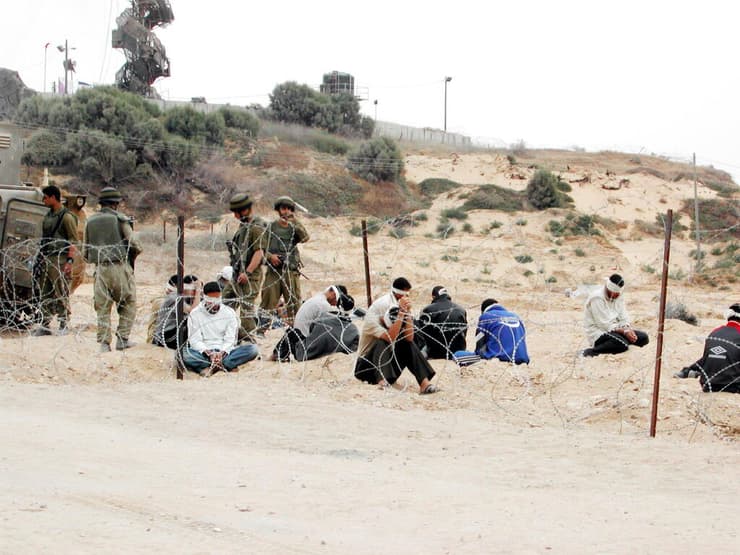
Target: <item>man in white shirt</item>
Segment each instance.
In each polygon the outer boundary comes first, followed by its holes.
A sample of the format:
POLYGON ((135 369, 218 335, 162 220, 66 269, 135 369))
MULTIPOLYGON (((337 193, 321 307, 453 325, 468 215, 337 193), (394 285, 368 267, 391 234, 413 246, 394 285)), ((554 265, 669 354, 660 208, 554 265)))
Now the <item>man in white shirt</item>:
POLYGON ((607 279, 604 287, 597 290, 590 295, 585 304, 584 311, 584 324, 588 338, 592 346, 582 352, 583 356, 591 357, 603 354, 618 354, 627 351, 630 345, 642 347, 648 344, 649 340, 648 336, 645 332, 632 329, 629 316, 626 310, 622 294, 625 286, 624 279, 618 274, 613 274, 607 279))
POLYGON ((256 358, 258 354, 257 346, 251 343, 236 346, 239 327, 239 321, 235 311, 231 308, 221 303, 221 291, 218 283, 213 281, 205 284, 203 288, 203 300, 188 316, 188 346, 183 353, 183 362, 187 369, 207 376, 219 370, 229 372, 234 371, 241 365, 256 358))
POLYGON ((291 352, 295 357, 297 343, 304 341, 309 336, 311 324, 338 304, 340 298, 348 295, 346 287, 342 285, 331 285, 323 292, 315 295, 301 305, 296 314, 293 327, 289 327, 276 346, 269 360, 274 361, 289 362, 291 352))
POLYGON ((420 388, 420 394, 436 393, 439 389, 429 382, 436 374, 414 341, 414 328, 409 295, 411 288, 410 282, 404 276, 394 279, 391 292, 378 298, 369 308, 365 316, 358 349, 359 353, 354 372, 356 379, 384 387, 394 384, 406 367, 414 375, 420 388))

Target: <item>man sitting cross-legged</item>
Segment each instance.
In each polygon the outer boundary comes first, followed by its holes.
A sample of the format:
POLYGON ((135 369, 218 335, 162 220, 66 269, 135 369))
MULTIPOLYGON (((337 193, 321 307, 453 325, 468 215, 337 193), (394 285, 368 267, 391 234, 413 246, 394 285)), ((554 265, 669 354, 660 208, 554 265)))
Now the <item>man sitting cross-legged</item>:
POLYGON ((234 310, 221 303, 221 291, 217 282, 207 282, 203 288, 203 300, 188 316, 188 346, 183 353, 183 362, 187 369, 208 377, 211 373, 221 370, 229 372, 234 371, 241 365, 256 358, 258 354, 257 346, 251 343, 236 346, 239 327, 239 321, 234 310))

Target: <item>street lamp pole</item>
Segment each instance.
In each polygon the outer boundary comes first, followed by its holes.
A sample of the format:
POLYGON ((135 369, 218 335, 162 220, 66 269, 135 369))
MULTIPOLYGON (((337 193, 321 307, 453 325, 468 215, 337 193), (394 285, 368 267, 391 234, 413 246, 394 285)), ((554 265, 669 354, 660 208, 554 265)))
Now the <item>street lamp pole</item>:
POLYGON ((444 106, 444 131, 446 134, 447 130, 447 85, 452 79, 452 77, 446 76, 444 82, 445 87, 444 106))
POLYGON ((47 58, 48 48, 50 44, 51 43, 47 42, 44 47, 44 64, 43 85, 43 92, 46 93, 47 77, 47 58))
POLYGON ((374 118, 377 123, 377 109, 378 101, 376 98, 374 101, 375 116, 374 118))

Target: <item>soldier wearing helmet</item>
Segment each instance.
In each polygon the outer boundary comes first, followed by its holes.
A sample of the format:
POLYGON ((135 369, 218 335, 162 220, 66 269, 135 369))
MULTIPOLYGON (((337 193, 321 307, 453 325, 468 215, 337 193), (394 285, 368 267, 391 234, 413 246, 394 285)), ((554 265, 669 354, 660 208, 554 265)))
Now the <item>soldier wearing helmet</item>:
POLYGON ((285 301, 287 313, 286 323, 291 326, 301 301, 300 278, 300 269, 302 265, 297 245, 309 241, 309 235, 304 226, 295 217, 296 204, 290 197, 282 196, 275 199, 274 208, 278 214, 278 218, 269 224, 264 237, 263 246, 267 268, 261 295, 261 309, 268 311, 274 311, 277 306, 281 295, 285 301))
POLYGON ((111 322, 111 309, 115 302, 119 316, 118 328, 116 332, 116 350, 124 350, 134 345, 128 340, 136 313, 136 289, 133 270, 133 262, 143 249, 133 237, 132 220, 116 210, 123 199, 119 191, 112 187, 104 187, 99 194, 100 211, 92 215, 87 221, 84 234, 83 254, 86 261, 96 265, 94 288, 94 305, 97 315, 97 338, 101 352, 109 352, 112 337, 111 322))
POLYGON ((256 309, 256 298, 260 290, 263 276, 262 264, 263 258, 262 238, 264 233, 263 223, 253 215, 253 202, 247 193, 237 193, 230 199, 229 208, 235 218, 239 220, 239 226, 231 242, 227 243, 229 247, 231 256, 232 277, 226 284, 222 292, 222 296, 227 305, 235 310, 239 309, 240 324, 239 339, 247 339, 257 326, 256 309))

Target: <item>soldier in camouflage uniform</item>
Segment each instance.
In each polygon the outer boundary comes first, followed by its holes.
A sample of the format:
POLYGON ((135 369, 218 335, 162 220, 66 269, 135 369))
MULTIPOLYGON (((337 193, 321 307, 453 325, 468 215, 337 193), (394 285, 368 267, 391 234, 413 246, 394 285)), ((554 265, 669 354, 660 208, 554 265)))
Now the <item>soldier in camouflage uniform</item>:
POLYGON ((309 235, 305 228, 295 217, 296 204, 290 197, 284 196, 275 200, 274 208, 280 216, 268 225, 263 242, 267 267, 264 284, 262 288, 261 309, 272 311, 277 307, 281 294, 285 302, 287 314, 285 321, 286 325, 292 326, 294 317, 301 303, 300 276, 300 269, 302 265, 297 245, 309 241, 309 235))
POLYGON ((233 269, 232 278, 225 286, 222 292, 222 296, 227 305, 234 309, 239 309, 240 322, 239 339, 243 340, 248 339, 257 326, 255 301, 261 286, 263 275, 262 264, 263 258, 262 239, 264 232, 264 227, 261 221, 252 215, 252 201, 246 193, 237 193, 231 198, 229 206, 235 218, 241 222, 229 246, 231 257, 231 265, 233 269))
POLYGON ((40 266, 40 277, 38 285, 41 319, 41 325, 31 333, 35 336, 51 335, 49 324, 54 316, 58 318, 60 335, 66 333, 70 315, 69 296, 69 281, 76 252, 77 234, 77 221, 74 215, 62 206, 60 189, 53 185, 42 188, 43 202, 50 209, 42 222, 42 237, 37 262, 40 266))
POLYGON ((119 317, 116 346, 117 351, 132 347, 129 337, 136 313, 136 290, 133 271, 133 261, 142 251, 141 246, 133 239, 132 220, 117 211, 118 206, 122 199, 120 193, 112 187, 106 187, 100 191, 99 200, 102 209, 88 218, 85 229, 84 248, 83 252, 86 262, 96 264, 94 291, 94 306, 98 318, 97 337, 101 352, 110 351, 110 343, 112 338, 111 323, 111 305, 116 304, 119 317))

